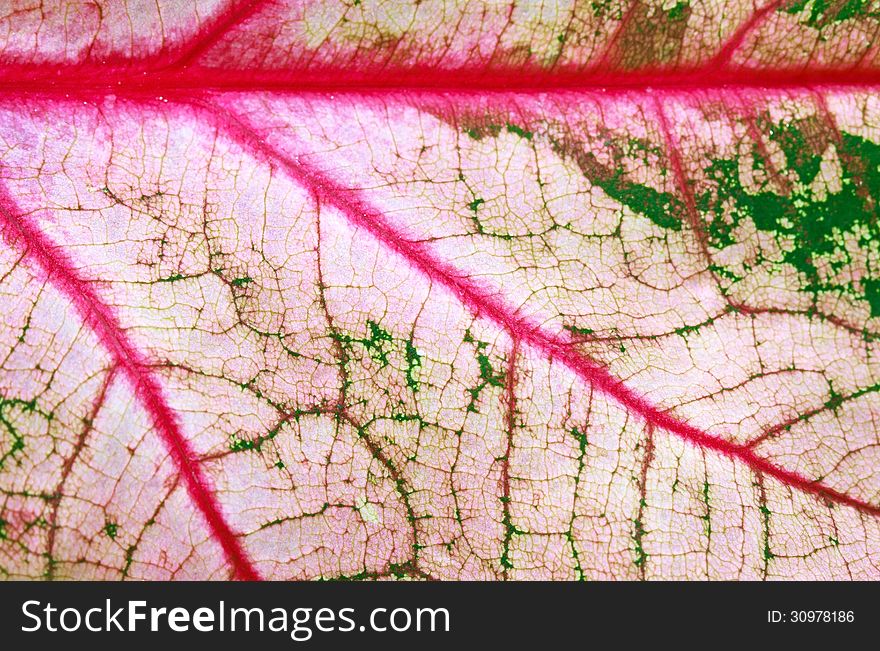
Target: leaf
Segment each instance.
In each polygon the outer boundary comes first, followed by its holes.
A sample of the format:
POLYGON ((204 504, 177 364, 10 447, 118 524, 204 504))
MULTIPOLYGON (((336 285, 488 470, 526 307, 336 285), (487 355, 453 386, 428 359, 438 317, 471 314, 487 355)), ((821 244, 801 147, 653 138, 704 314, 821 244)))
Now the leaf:
POLYGON ((147 9, 109 1, 6 9, 0 71, 0 290, 5 308, 0 353, 0 569, 7 578, 236 578, 643 579, 880 578, 880 483, 878 334, 880 330, 880 149, 875 6, 866 2, 597 2, 567 4, 308 2, 159 2, 147 9))

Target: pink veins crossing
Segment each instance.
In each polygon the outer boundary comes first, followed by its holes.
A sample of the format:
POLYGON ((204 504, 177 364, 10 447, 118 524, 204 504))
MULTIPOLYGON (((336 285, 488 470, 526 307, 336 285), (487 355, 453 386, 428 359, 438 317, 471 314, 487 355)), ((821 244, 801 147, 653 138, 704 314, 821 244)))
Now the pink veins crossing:
POLYGON ((241 116, 231 113, 223 115, 214 112, 232 137, 271 165, 280 167, 295 180, 309 190, 316 199, 339 210, 351 224, 368 232, 385 246, 404 258, 421 273, 447 288, 475 314, 489 319, 505 329, 515 340, 526 343, 567 367, 580 378, 642 418, 650 425, 667 431, 701 448, 709 449, 746 464, 753 472, 770 476, 791 487, 829 501, 846 505, 868 514, 880 517, 880 507, 778 466, 755 453, 751 446, 732 443, 679 419, 639 395, 605 368, 579 351, 571 340, 561 335, 547 332, 538 325, 519 315, 516 310, 499 298, 498 292, 481 286, 465 276, 462 272, 434 255, 427 246, 412 239, 389 223, 383 214, 360 197, 358 192, 338 184, 322 172, 292 159, 273 147, 241 116))
POLYGON ((5 241, 12 247, 23 249, 51 283, 69 299, 85 323, 95 334, 110 354, 118 368, 124 372, 151 419, 155 429, 169 450, 192 500, 205 519, 214 537, 221 546, 236 578, 242 580, 257 580, 261 578, 243 549, 237 534, 231 530, 222 513, 216 497, 201 470, 189 442, 185 437, 174 413, 164 398, 160 385, 149 369, 149 363, 136 348, 107 304, 102 301, 89 283, 81 277, 69 259, 33 224, 25 217, 5 192, 0 191, 0 230, 5 241))

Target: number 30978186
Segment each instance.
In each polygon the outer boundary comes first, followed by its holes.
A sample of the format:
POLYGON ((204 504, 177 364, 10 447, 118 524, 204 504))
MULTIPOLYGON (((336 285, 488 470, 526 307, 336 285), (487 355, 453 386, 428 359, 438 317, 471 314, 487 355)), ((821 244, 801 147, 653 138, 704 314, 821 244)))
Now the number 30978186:
POLYGON ((770 623, 850 623, 854 622, 854 611, 850 610, 793 610, 785 612, 776 610, 767 611, 767 621, 770 623))

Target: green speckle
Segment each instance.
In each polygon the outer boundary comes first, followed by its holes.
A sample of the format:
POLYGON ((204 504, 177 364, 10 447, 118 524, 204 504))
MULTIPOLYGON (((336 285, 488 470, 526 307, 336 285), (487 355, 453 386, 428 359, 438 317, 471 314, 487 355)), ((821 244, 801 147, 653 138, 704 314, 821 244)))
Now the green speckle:
POLYGON ((468 208, 472 211, 476 212, 481 204, 485 203, 484 199, 478 198, 468 204, 468 208))
POLYGON ((711 522, 710 491, 710 487, 708 482, 704 482, 703 489, 703 499, 706 506, 706 512, 702 517, 705 524, 705 532, 707 537, 711 538, 712 531, 711 522))
POLYGON ((647 532, 644 528, 640 517, 633 520, 634 530, 633 528, 632 538, 634 545, 633 549, 634 555, 633 561, 636 566, 641 569, 645 566, 649 556, 644 550, 642 542, 644 536, 647 532))
POLYGON ((685 0, 681 0, 667 12, 668 18, 672 21, 676 21, 687 18, 689 12, 687 11, 690 7, 689 3, 685 0))
POLYGON ((838 2, 833 2, 829 0, 797 0, 790 4, 781 6, 779 10, 794 15, 800 14, 809 7, 809 12, 803 23, 818 30, 826 26, 853 18, 875 18, 880 17, 880 13, 876 9, 872 9, 869 0, 848 0, 843 6, 838 2))
POLYGON ((0 540, 7 540, 8 534, 7 535, 6 525, 9 523, 0 517, 0 540))
POLYGON ((506 128, 509 133, 513 133, 527 140, 531 140, 533 136, 533 132, 523 129, 516 125, 508 123, 506 126, 506 128))
POLYGON ((284 463, 279 459, 273 466, 279 469, 283 469, 286 467, 284 463))
POLYGON ((724 267, 714 264, 710 264, 708 268, 713 273, 722 278, 731 282, 738 282, 742 280, 742 277, 737 275, 728 269, 724 267))
POLYGON ((235 287, 241 287, 253 282, 253 279, 245 276, 246 277, 240 277, 236 278, 231 281, 231 285, 235 287))
POLYGON ((504 386, 504 373, 495 371, 492 366, 488 356, 482 353, 478 353, 477 358, 480 370, 480 378, 490 385, 499 387, 504 386))
POLYGON ((393 340, 390 334, 379 326, 376 322, 368 319, 367 323, 370 333, 370 338, 363 343, 371 353, 371 357, 378 361, 384 366, 388 364, 388 358, 387 353, 384 349, 384 344, 393 340))
POLYGON ((417 374, 418 370, 421 366, 421 357, 411 340, 406 340, 405 345, 406 375, 406 382, 409 387, 414 393, 418 392, 420 384, 417 378, 417 374))
POLYGON ((592 335, 595 331, 589 328, 583 328, 576 326, 565 325, 564 328, 569 331, 576 335, 583 336, 587 336, 592 335))
POLYGON ((184 279, 185 277, 184 275, 177 273, 164 278, 160 278, 158 282, 175 282, 184 279))
POLYGON ((588 442, 586 433, 580 431, 578 428, 575 427, 570 430, 571 435, 578 441, 579 447, 580 455, 584 455, 588 446, 588 442))
POLYGON ((843 404, 843 396, 838 393, 830 383, 829 390, 829 399, 823 404, 826 408, 831 410, 835 410, 843 404))
POLYGON ((30 328, 30 322, 32 316, 28 315, 27 319, 18 338, 19 343, 24 343, 27 334, 30 328))
POLYGON ((467 409, 472 412, 476 411, 476 404, 483 389, 487 386, 503 387, 505 383, 505 372, 496 372, 492 365, 490 358, 484 351, 489 345, 484 342, 475 340, 468 329, 465 334, 464 342, 476 344, 476 358, 479 368, 481 382, 475 387, 468 389, 471 399, 468 405, 467 409))
POLYGON ((261 442, 260 440, 243 439, 237 435, 233 435, 230 439, 229 447, 230 451, 237 452, 256 449, 259 449, 261 442))
POLYGON ((836 537, 830 536, 828 537, 829 541, 834 547, 839 546, 839 541, 836 537))
MULTIPOLYGON (((710 317, 702 322, 694 325, 685 325, 674 330, 674 333, 685 338, 691 333, 697 332, 702 328, 713 323, 717 317, 710 317)), ((723 311, 727 313, 734 311, 729 307, 723 311)))
POLYGON ((621 20, 623 16, 623 9, 621 8, 621 4, 613 0, 593 0, 590 5, 594 15, 601 18, 606 17, 615 20, 621 20))
POLYGON ((770 546, 770 539, 769 526, 771 511, 762 503, 759 509, 763 516, 764 523, 763 532, 763 548, 762 553, 766 563, 776 557, 772 552, 770 546))
POLYGON ((505 533, 502 545, 502 553, 500 558, 500 562, 505 571, 513 569, 514 567, 509 555, 511 541, 513 536, 525 533, 512 523, 509 508, 509 498, 500 498, 504 507, 502 517, 502 523, 505 533))
POLYGON ((108 521, 105 525, 104 530, 105 534, 112 539, 116 538, 118 531, 118 526, 116 523, 108 521))
POLYGON ((378 362, 384 367, 388 365, 389 361, 388 355, 389 351, 385 350, 386 344, 393 342, 393 338, 390 333, 385 330, 375 321, 367 320, 368 338, 359 339, 343 334, 332 334, 331 336, 341 343, 347 344, 358 343, 364 346, 373 360, 378 362))
POLYGON ((11 441, 5 451, 0 456, 0 469, 3 469, 8 461, 15 458, 17 454, 25 449, 25 439, 16 426, 17 414, 37 415, 45 419, 47 423, 51 423, 53 416, 52 412, 47 413, 38 408, 36 399, 24 400, 15 397, 7 399, 0 396, 0 438, 5 433, 11 441))

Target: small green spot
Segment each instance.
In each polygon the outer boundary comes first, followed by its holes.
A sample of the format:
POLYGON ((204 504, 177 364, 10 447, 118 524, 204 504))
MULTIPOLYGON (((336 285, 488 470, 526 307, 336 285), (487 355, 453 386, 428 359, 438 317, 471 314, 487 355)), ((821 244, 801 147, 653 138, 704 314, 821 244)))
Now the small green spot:
POLYGON ((235 287, 241 287, 253 282, 253 279, 249 277, 239 277, 231 280, 231 285, 235 287))
POLYGON ((641 519, 639 518, 633 520, 634 528, 632 539, 634 543, 634 564, 640 569, 644 567, 649 557, 645 551, 642 544, 642 540, 645 534, 647 533, 643 526, 641 519))
POLYGON ((158 282, 173 282, 181 280, 185 278, 185 276, 181 274, 177 273, 169 276, 165 278, 160 278, 158 282))
POLYGON ((592 335, 595 331, 589 328, 583 328, 576 326, 567 325, 563 328, 575 334, 581 336, 587 336, 592 335))
POLYGON ((468 208, 472 211, 476 212, 481 204, 485 203, 484 199, 478 198, 468 204, 468 208))
POLYGON ((706 513, 702 518, 705 523, 705 530, 707 537, 711 538, 712 531, 711 522, 711 512, 709 491, 711 490, 708 482, 704 482, 703 489, 703 499, 706 505, 706 513))
POLYGON ((579 450, 582 457, 584 455, 589 444, 588 442, 586 433, 580 431, 577 427, 573 427, 570 431, 571 435, 578 441, 579 445, 579 450))
POLYGON ((368 319, 367 323, 370 333, 370 338, 363 342, 365 346, 370 352, 371 356, 378 361, 385 367, 388 363, 388 354, 384 349, 384 343, 393 341, 392 336, 374 321, 368 319))
POLYGON ((416 377, 417 369, 421 367, 421 357, 410 339, 405 342, 405 358, 407 366, 406 371, 406 381, 408 386, 414 393, 419 391, 420 384, 416 377))
POLYGON ((829 399, 824 404, 825 407, 831 410, 835 410, 843 404, 843 396, 838 393, 837 392, 832 385, 830 385, 829 392, 829 399))
POLYGON ((677 21, 687 17, 688 13, 686 10, 690 8, 689 1, 681 0, 667 12, 668 18, 672 21, 677 21))
POLYGON ((259 448, 261 442, 248 439, 241 438, 234 434, 230 439, 229 447, 230 451, 237 452, 255 449, 259 448))
POLYGON ((524 532, 513 524, 510 516, 509 505, 509 498, 501 499, 504 508, 502 518, 502 523, 505 530, 505 534, 502 547, 502 552, 500 560, 502 567, 506 570, 510 570, 515 567, 509 557, 510 543, 514 535, 522 535, 524 532))
POLYGON ((105 534, 112 539, 116 538, 118 531, 118 524, 108 521, 105 525, 104 530, 105 534))
POLYGON ((285 468, 285 464, 279 459, 273 466, 279 469, 283 469, 285 468))
POLYGON ((489 357, 482 353, 477 353, 477 359, 480 370, 480 379, 484 380, 487 384, 498 387, 504 386, 504 373, 500 372, 496 373, 491 364, 489 357))
POLYGON ((9 523, 0 517, 0 540, 7 540, 7 536, 6 525, 9 523))
POLYGON ((787 6, 783 5, 779 10, 792 15, 798 15, 809 7, 809 14, 805 17, 804 24, 820 30, 826 26, 853 18, 877 18, 879 14, 876 10, 872 10, 868 0, 850 0, 841 6, 840 3, 827 0, 797 0, 787 6))
POLYGON ((513 124, 507 123, 506 128, 509 133, 513 133, 527 140, 531 140, 533 136, 533 132, 525 130, 518 126, 513 124))
POLYGON ((832 545, 837 546, 839 546, 839 541, 836 537, 830 536, 829 537, 829 541, 832 545))

